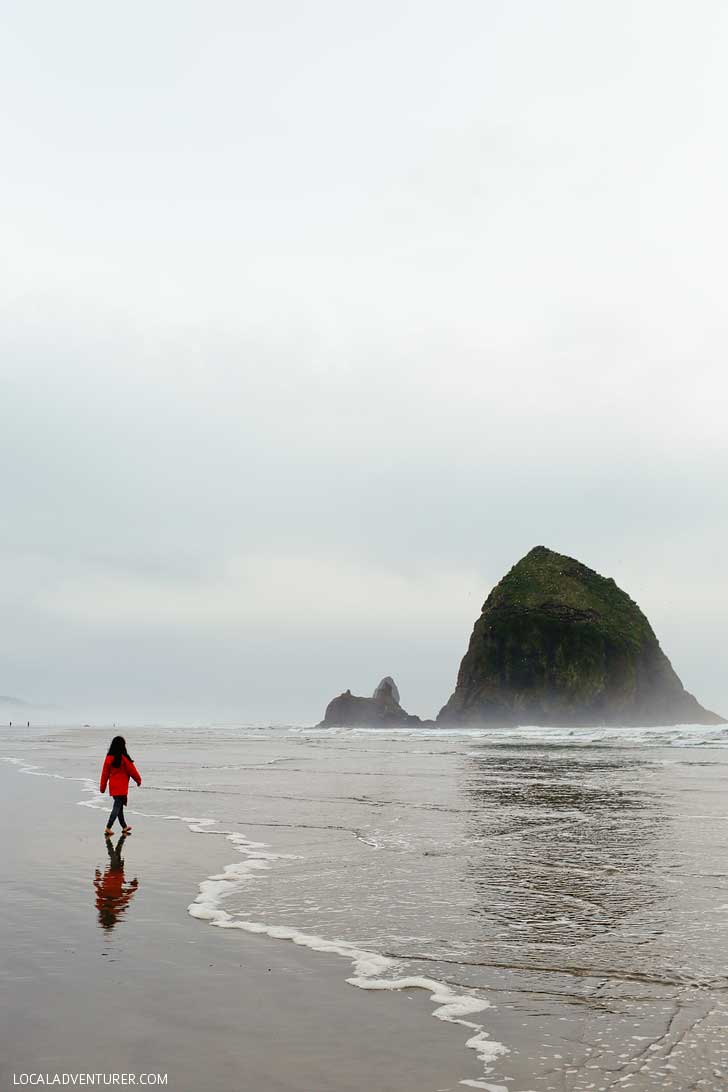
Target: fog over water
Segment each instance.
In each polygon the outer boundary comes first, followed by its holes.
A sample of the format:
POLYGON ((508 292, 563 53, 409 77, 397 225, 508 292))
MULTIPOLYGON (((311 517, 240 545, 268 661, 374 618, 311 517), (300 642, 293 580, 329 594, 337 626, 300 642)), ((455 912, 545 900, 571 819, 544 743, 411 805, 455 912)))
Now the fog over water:
POLYGON ((74 0, 10 7, 0 45, 4 154, 0 433, 3 533, 0 543, 0 693, 54 706, 43 718, 316 722, 330 697, 346 688, 369 694, 383 674, 394 675, 408 710, 431 717, 449 696, 475 618, 491 586, 532 546, 542 542, 612 577, 642 606, 684 684, 708 707, 728 714, 725 629, 726 320, 723 294, 728 163, 724 133, 728 12, 710 0, 689 13, 677 2, 556 3, 312 3, 130 3, 120 12, 74 0))

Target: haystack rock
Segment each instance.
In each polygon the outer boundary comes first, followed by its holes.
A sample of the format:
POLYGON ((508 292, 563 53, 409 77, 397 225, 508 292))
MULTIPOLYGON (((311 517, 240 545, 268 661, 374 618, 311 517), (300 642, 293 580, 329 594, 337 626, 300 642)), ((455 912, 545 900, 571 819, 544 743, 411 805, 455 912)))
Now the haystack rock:
POLYGON ((704 708, 684 688, 641 609, 611 578, 606 578, 573 559, 538 545, 516 564, 490 593, 474 626, 468 650, 461 663, 455 691, 437 717, 438 726, 481 723, 591 726, 596 725, 650 726, 680 724, 721 724, 724 718, 704 708))
POLYGON ((381 726, 416 725, 421 723, 418 717, 407 713, 401 706, 399 693, 393 679, 387 675, 377 686, 371 698, 353 695, 349 689, 332 700, 327 707, 324 718, 319 727, 381 726))

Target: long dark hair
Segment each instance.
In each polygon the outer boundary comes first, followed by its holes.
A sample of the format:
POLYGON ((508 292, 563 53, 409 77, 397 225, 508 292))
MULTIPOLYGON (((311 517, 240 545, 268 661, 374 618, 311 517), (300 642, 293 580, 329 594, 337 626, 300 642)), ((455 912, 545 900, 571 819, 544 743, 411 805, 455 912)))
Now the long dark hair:
POLYGON ((129 761, 133 761, 127 751, 125 740, 122 736, 115 736, 112 740, 108 750, 107 755, 114 756, 113 766, 117 767, 121 766, 122 756, 125 756, 129 761))

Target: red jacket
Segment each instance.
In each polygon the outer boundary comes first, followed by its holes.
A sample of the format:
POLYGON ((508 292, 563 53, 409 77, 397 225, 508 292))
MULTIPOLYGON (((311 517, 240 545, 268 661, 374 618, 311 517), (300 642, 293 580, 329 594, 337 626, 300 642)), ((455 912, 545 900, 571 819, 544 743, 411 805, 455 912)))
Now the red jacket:
POLYGON ((102 794, 105 790, 108 782, 110 796, 126 796, 128 789, 129 779, 131 776, 140 787, 141 778, 133 762, 122 754, 121 765, 117 767, 112 766, 113 756, 107 755, 104 761, 100 782, 100 790, 102 794))

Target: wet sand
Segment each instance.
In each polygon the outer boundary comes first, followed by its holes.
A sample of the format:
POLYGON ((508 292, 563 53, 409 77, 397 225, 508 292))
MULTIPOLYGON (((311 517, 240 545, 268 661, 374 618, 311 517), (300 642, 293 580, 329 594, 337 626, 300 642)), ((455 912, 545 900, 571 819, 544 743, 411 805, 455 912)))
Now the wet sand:
POLYGON ((3 832, 4 912, 0 920, 0 1088, 14 1088, 23 1074, 134 1073, 167 1073, 166 1087, 174 1092, 272 1090, 306 1092, 454 1090, 462 1079, 482 1079, 482 1066, 464 1045, 467 1029, 432 1019, 432 1006, 425 992, 371 993, 346 985, 347 961, 254 936, 214 928, 189 916, 187 908, 197 895, 199 882, 235 858, 224 838, 195 836, 182 823, 127 814, 135 830, 121 845, 121 860, 112 860, 102 833, 107 813, 77 804, 85 798, 81 782, 29 774, 0 763, 0 814, 3 832))

